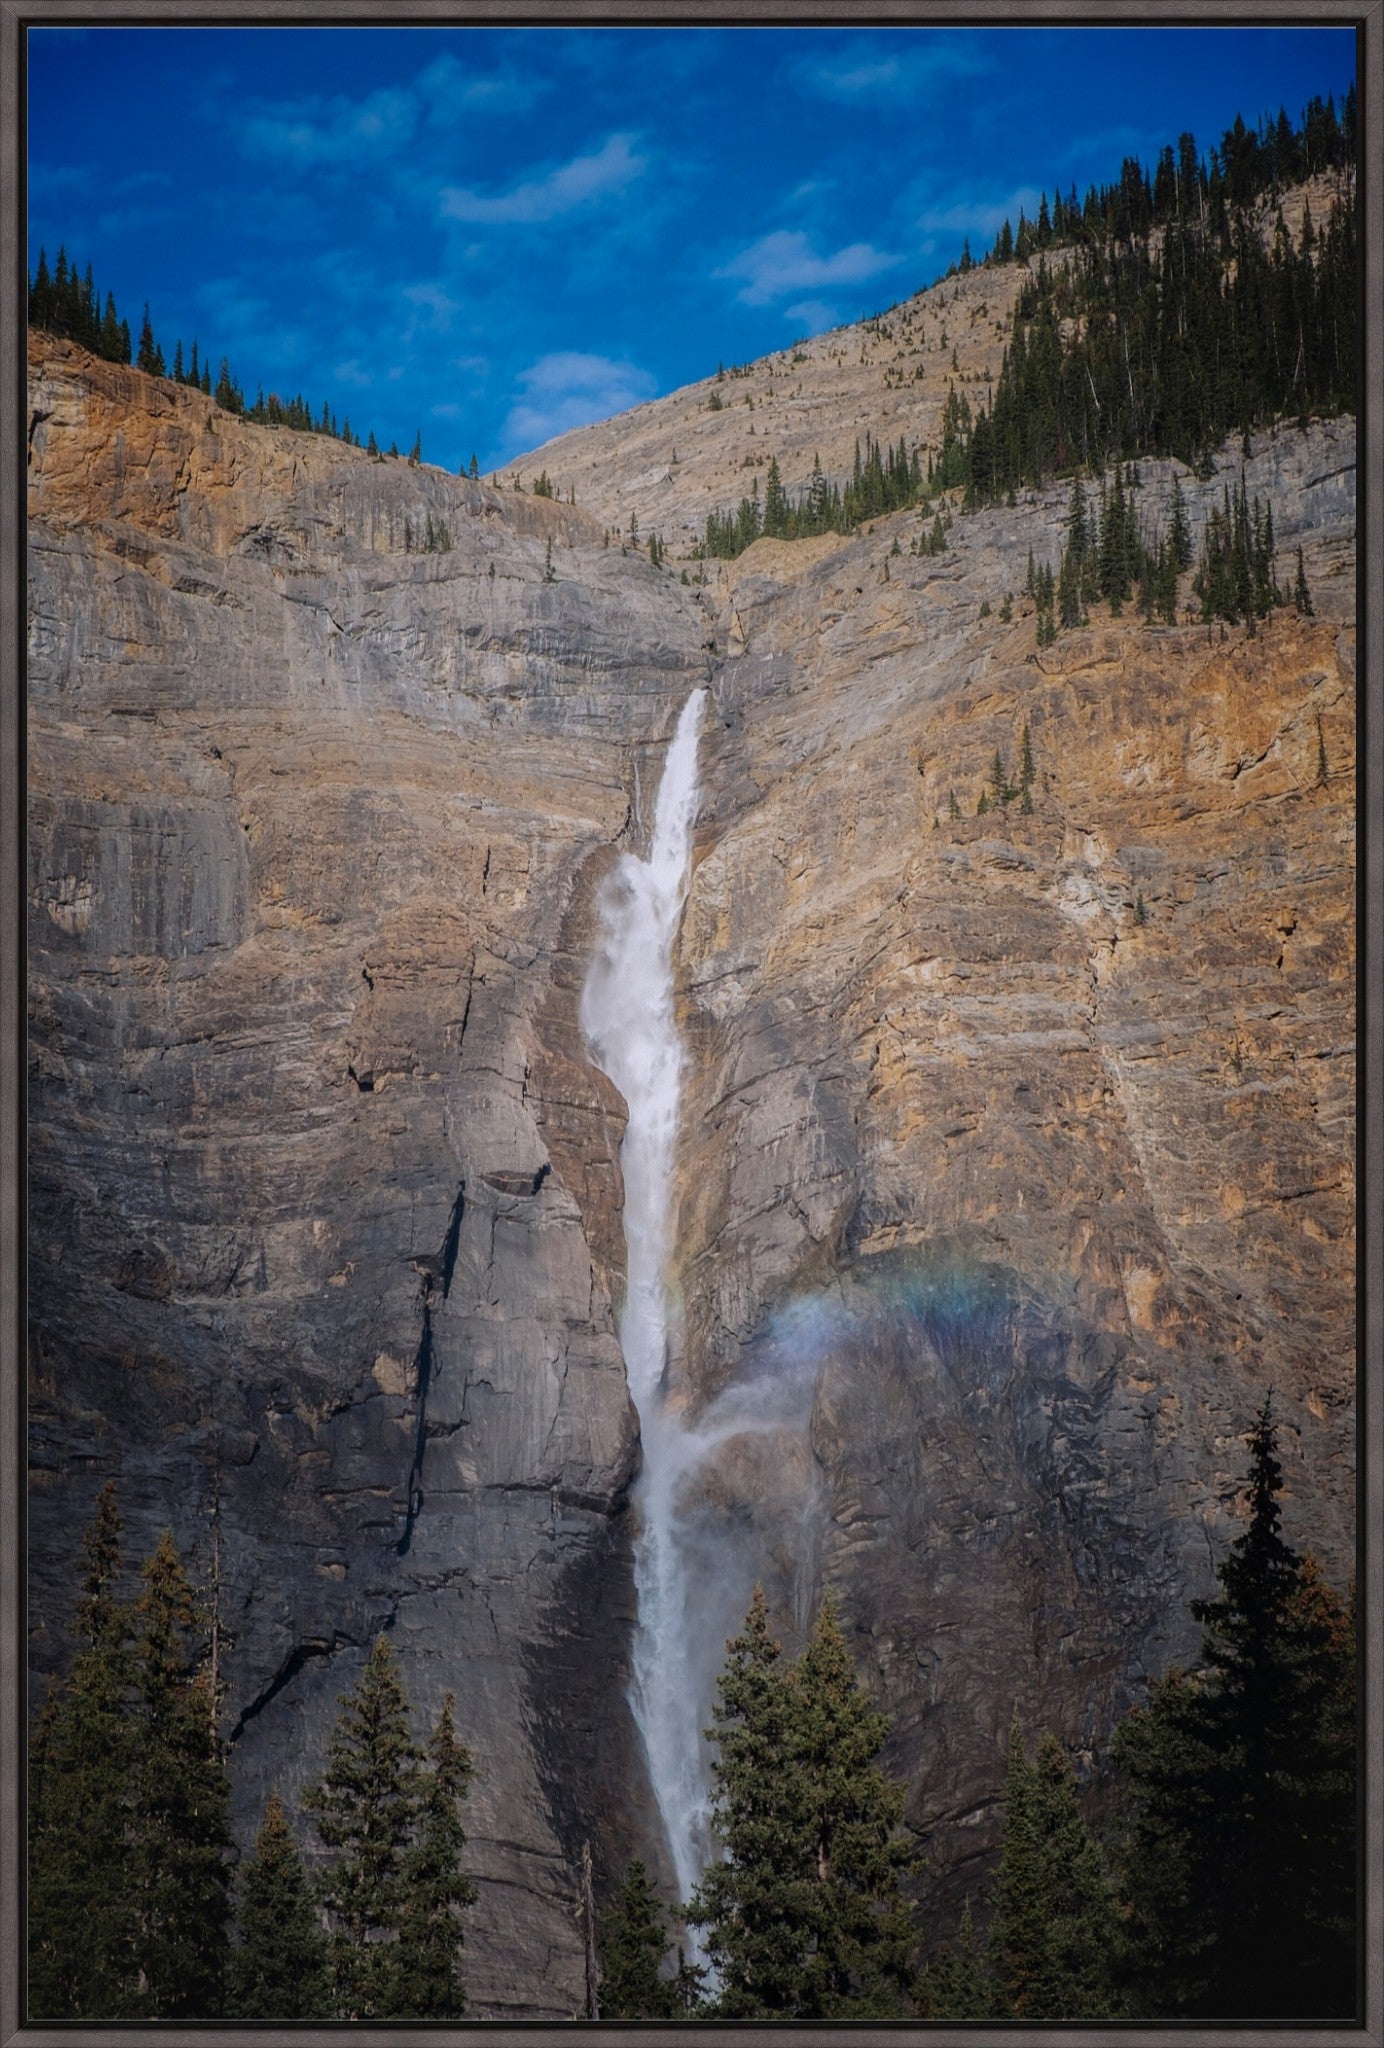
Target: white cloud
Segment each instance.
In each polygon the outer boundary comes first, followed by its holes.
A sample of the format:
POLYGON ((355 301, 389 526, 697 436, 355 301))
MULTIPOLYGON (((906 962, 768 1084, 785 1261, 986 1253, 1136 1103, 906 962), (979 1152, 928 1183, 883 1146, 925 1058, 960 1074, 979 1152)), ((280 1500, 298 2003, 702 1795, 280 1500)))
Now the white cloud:
POLYGON ((521 373, 519 380, 522 393, 510 411, 503 430, 504 446, 518 452, 532 449, 568 431, 622 412, 654 395, 656 387, 654 378, 634 364, 587 353, 566 351, 547 354, 521 373))
POLYGON ((539 177, 525 180, 504 194, 486 195, 466 188, 444 187, 441 196, 441 214, 446 218, 486 225, 540 224, 555 220, 590 202, 622 193, 642 175, 647 162, 632 149, 632 134, 613 134, 596 153, 575 158, 539 177))
POLYGON ((854 41, 827 58, 805 61, 793 68, 799 86, 814 95, 849 104, 909 105, 932 98, 951 81, 972 76, 988 68, 988 60, 975 38, 952 30, 906 31, 854 41))
POLYGON ((532 70, 505 68, 489 73, 471 70, 451 53, 443 53, 420 73, 415 83, 432 119, 444 119, 461 110, 478 113, 526 111, 549 85, 532 70))
POLYGON ((408 88, 382 88, 358 100, 340 95, 329 98, 309 97, 295 102, 261 103, 242 124, 241 144, 249 154, 305 166, 348 166, 392 156, 412 142, 417 120, 417 101, 408 88))
POLYGON ((403 288, 401 296, 429 319, 427 324, 439 330, 449 326, 453 317, 460 309, 460 302, 451 297, 439 284, 423 281, 403 288))
POLYGON ((916 226, 926 235, 978 233, 992 238, 1007 218, 1016 229, 1021 210, 1033 221, 1036 217, 1041 195, 1038 189, 1026 186, 1016 189, 1003 199, 993 200, 974 195, 954 200, 948 204, 926 208, 917 217, 916 226))
POLYGON ((380 88, 361 97, 307 94, 296 99, 252 101, 240 129, 241 146, 249 155, 301 166, 349 166, 397 158, 414 143, 422 127, 435 136, 446 132, 459 116, 525 111, 547 87, 547 81, 511 68, 488 73, 469 68, 449 52, 426 65, 409 84, 380 88))
POLYGON ((808 335, 820 334, 839 323, 837 309, 823 300, 809 299, 787 306, 784 310, 786 317, 795 322, 800 331, 808 335))
POLYGON ((748 305, 764 305, 794 292, 818 290, 823 287, 864 282, 899 264, 903 258, 865 243, 854 243, 824 257, 815 253, 805 232, 780 230, 760 238, 714 274, 719 278, 743 281, 738 297, 748 305))

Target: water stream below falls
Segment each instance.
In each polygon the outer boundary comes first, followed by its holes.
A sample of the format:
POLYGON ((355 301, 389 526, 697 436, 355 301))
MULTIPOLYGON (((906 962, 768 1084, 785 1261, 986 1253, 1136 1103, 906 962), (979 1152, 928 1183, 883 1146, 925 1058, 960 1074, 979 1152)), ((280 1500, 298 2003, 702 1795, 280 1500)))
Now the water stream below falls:
POLYGON ((666 754, 647 857, 623 854, 599 898, 600 939, 581 997, 581 1024, 597 1061, 627 1101, 628 1123, 621 1149, 627 1265, 626 1298, 618 1327, 632 1396, 640 1417, 644 1460, 636 1497, 639 1525, 634 1559, 638 1612, 634 1642, 631 1701, 667 1836, 681 1899, 687 1899, 709 1855, 706 1753, 701 1731, 708 1714, 679 1523, 678 1486, 697 1460, 700 1445, 667 1398, 673 1177, 683 1058, 674 1009, 673 950, 688 885, 691 835, 698 805, 697 748, 705 691, 689 696, 666 754))

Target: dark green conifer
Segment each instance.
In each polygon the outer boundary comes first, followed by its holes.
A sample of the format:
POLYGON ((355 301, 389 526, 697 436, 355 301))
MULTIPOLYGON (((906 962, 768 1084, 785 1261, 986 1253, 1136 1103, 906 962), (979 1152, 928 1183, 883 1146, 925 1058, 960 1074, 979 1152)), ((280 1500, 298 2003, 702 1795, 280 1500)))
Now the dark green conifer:
POLYGON ((1116 2008, 1110 1973, 1118 1923, 1111 1879, 1082 1817, 1070 1768, 1056 1739, 1045 1735, 1033 1763, 1027 1758, 1016 1721, 1011 1737, 1006 1777, 1004 1846, 994 1891, 987 1961, 1003 2011, 1026 2021, 1112 2018, 1116 2008))
POLYGON ((279 1795, 271 1793, 251 1858, 239 1883, 238 1915, 241 1941, 232 1953, 229 1971, 228 2017, 273 2022, 332 2018, 333 2014, 327 1944, 302 1862, 279 1795))
POLYGON ((210 1681, 198 1667, 201 1617, 170 1531, 165 1530, 142 1570, 143 1590, 138 1602, 134 1670, 139 1709, 133 1828, 133 1882, 140 1923, 141 2010, 156 2019, 206 2019, 223 2012, 229 1917, 229 1785, 217 1735, 210 1681))
POLYGON ((325 1845, 339 1853, 322 1875, 318 1896, 330 1916, 332 1965, 338 2018, 353 2019, 379 2018, 388 1995, 389 1939, 399 1925, 403 1907, 403 1865, 419 1810, 418 1753, 409 1736, 406 1698, 385 1634, 377 1637, 357 1687, 343 1700, 329 1745, 324 1778, 303 1800, 325 1845))
POLYGON ((788 533, 789 509, 787 494, 783 486, 776 457, 772 457, 767 471, 763 511, 763 534, 773 537, 783 537, 788 533))
POLYGON ((150 318, 148 304, 145 303, 137 354, 136 365, 140 370, 149 374, 156 374, 157 351, 150 318))
POLYGON ((133 1679, 131 1611, 118 1597, 121 1524, 112 1482, 98 1496, 95 1518, 84 1537, 88 1566, 76 1621, 80 1645, 66 1684, 51 1691, 32 1741, 29 1822, 29 2011, 37 2019, 72 2020, 130 2019, 138 2015, 139 1937, 130 1828, 135 1751, 130 1706, 133 1679))
POLYGON ((1354 2010, 1354 1714, 1342 1715, 1345 1657, 1319 1603, 1305 1597, 1302 1565, 1282 1536, 1278 1497, 1283 1479, 1268 1401, 1250 1433, 1249 1521, 1219 1571, 1220 1595, 1193 1605, 1204 1631, 1200 1674, 1170 1673, 1117 1732, 1114 1752, 1131 1797, 1123 1881, 1129 1908, 1125 1951, 1134 2007, 1144 2015, 1235 2020, 1344 2018, 1354 2010))
POLYGON ((1294 606, 1301 617, 1314 617, 1314 609, 1305 573, 1303 550, 1300 545, 1297 550, 1296 576, 1294 587, 1294 606))
POLYGON ((392 2020, 456 2020, 465 2013, 466 2003, 460 1972, 464 1909, 475 1900, 475 1884, 460 1871, 459 1861, 466 1839, 459 1812, 474 1772, 470 1753, 456 1740, 453 1695, 448 1695, 427 1749, 418 1807, 417 1838, 404 1857, 401 1880, 402 1904, 395 1941, 390 1949, 381 2016, 392 2020))
POLYGON ((871 1706, 851 1663, 833 1594, 826 1592, 805 1650, 789 1676, 799 1715, 798 1754, 811 1791, 812 1858, 817 1885, 815 1950, 808 1964, 801 2011, 809 2018, 903 2018, 912 2012, 914 1934, 911 1912, 900 1886, 921 1868, 915 1845, 903 1828, 904 1787, 886 1778, 877 1761, 888 1732, 888 1716, 871 1706))
POLYGON ((742 1632, 730 1641, 713 1711, 713 1828, 725 1856, 709 1865, 689 1906, 688 1919, 707 1930, 707 1951, 722 1986, 717 2012, 723 2018, 792 2017, 799 2012, 804 1958, 813 1937, 810 1792, 795 1764, 794 1703, 785 1685, 780 1646, 770 1631, 767 1602, 761 1588, 756 1588, 742 1632))
POLYGON ((718 2018, 900 2017, 911 2010, 912 1920, 899 1886, 917 1864, 912 1844, 900 1831, 904 1792, 885 1778, 875 1761, 887 1730, 887 1718, 870 1707, 851 1668, 833 1599, 825 1599, 803 1656, 792 1670, 783 1669, 761 1589, 757 1589, 742 1634, 731 1642, 715 1708, 714 1829, 728 1856, 707 1869, 688 1915, 706 1929, 708 1953, 721 1981, 718 2018))
POLYGON ((986 1967, 985 1958, 975 1934, 969 1899, 965 1906, 956 1942, 942 1945, 929 1960, 920 1985, 919 2006, 923 2016, 932 2021, 978 2021, 995 2016, 994 1990, 986 1967))
POLYGON ((674 2019, 682 2010, 676 1985, 660 1972, 669 1946, 665 1909, 652 1887, 642 1860, 634 1859, 629 1865, 608 1912, 603 1916, 600 1935, 601 2011, 602 2020, 674 2019))

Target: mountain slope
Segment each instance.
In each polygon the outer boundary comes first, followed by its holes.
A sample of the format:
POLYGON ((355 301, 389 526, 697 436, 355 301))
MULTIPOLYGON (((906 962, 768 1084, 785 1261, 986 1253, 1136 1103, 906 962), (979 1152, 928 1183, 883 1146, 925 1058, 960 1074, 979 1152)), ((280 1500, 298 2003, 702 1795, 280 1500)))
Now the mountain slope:
MULTIPOLYGON (((978 267, 941 280, 870 320, 797 341, 755 362, 726 370, 606 421, 568 432, 505 465, 497 477, 529 486, 545 470, 562 498, 574 489, 578 503, 615 532, 627 532, 632 515, 641 534, 658 531, 678 559, 701 538, 708 513, 732 508, 756 483, 762 499, 768 462, 777 459, 785 488, 795 497, 807 488, 817 456, 827 476, 843 483, 867 434, 886 447, 900 439, 935 451, 941 444, 943 412, 952 387, 975 408, 987 402, 1010 338, 1014 306, 1039 267, 1037 258, 978 267)), ((1259 205, 1253 217, 1262 240, 1271 242, 1279 216, 1296 243, 1307 209, 1319 225, 1347 186, 1337 174, 1325 174, 1259 205)), ((1067 259, 1059 248, 1045 258, 1056 269, 1067 259)))
MULTIPOLYGON (((1283 586, 1301 545, 1315 616, 1280 607, 1254 631, 1195 621, 1188 577, 1174 626, 1092 605, 1090 624, 1039 647, 1026 567, 1061 555, 1066 486, 958 519, 934 556, 911 509, 845 538, 760 542, 693 585, 604 539, 609 526, 687 539, 777 454, 787 483, 848 466, 857 434, 932 436, 949 381, 977 393, 998 367, 1009 268, 950 281, 893 314, 556 442, 520 467, 576 488, 577 508, 233 419, 192 394, 37 336, 30 343, 33 1650, 38 1673, 61 1662, 82 1527, 102 1477, 116 1475, 137 1551, 168 1520, 204 1576, 219 1491, 238 1826, 249 1829, 266 1786, 301 1787, 374 1630, 390 1628, 413 1699, 430 1713, 450 1685, 479 1768, 467 1826, 481 1894, 466 1958, 474 2012, 558 2019, 581 2007, 580 1843, 590 1833, 603 1887, 632 1852, 666 1863, 625 1700, 631 1610, 629 1485, 639 1453, 613 1322, 622 1282, 619 1100, 590 1064, 576 1017, 600 876, 642 834, 666 739, 691 688, 708 685, 695 865, 678 962, 688 1070, 679 1175, 677 1395, 697 1408, 768 1375, 785 1390, 779 1433, 730 1435, 698 1482, 709 1639, 759 1573, 790 1634, 834 1581, 864 1678, 894 1716, 893 1751, 944 1902, 983 1849, 1011 1711, 1094 1753, 1148 1672, 1193 1643, 1187 1608, 1233 1535, 1241 1429, 1271 1383, 1284 1413, 1290 1532, 1344 1574, 1353 1547, 1354 423, 1343 418, 1254 436, 1183 485, 1194 539, 1237 480, 1273 505, 1283 586), (1016 779, 1026 728, 1035 762, 1030 807, 994 796, 1016 779)), ((1149 523, 1168 521, 1175 467, 1146 462, 1135 495, 1149 523)))

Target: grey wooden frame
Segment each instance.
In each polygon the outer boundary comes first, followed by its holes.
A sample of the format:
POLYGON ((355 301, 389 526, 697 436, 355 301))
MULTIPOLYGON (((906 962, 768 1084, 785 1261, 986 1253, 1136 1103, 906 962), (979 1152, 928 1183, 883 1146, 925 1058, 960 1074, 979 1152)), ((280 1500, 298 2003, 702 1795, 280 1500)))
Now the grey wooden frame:
MULTIPOLYGON (((25 187, 24 35, 29 26, 100 24, 344 25, 369 23, 626 25, 999 24, 1018 18, 1009 0, 627 0, 298 0, 0 0, 0 2041, 40 2048, 113 2039, 242 2044, 344 2039, 368 2043, 510 2040, 516 2048, 547 2048, 556 2030, 549 2024, 486 2022, 402 2026, 102 2026, 26 2024, 23 2019, 24 1487, 25 1229, 24 1021, 25 925, 24 569, 25 187)), ((1311 2041, 1325 2048, 1384 2048, 1384 658, 1384 0, 1195 0, 1155 7, 1133 0, 1040 0, 1021 11, 1025 25, 1336 24, 1357 28, 1363 138, 1360 177, 1364 253, 1358 520, 1358 695, 1361 714, 1359 922, 1360 1266, 1359 1576, 1365 1671, 1363 1707, 1365 1897, 1361 2024, 1161 2027, 1139 2023, 1069 2026, 875 2024, 769 2028, 774 2037, 813 2048, 851 2038, 860 2042, 1088 2042, 1114 2036, 1208 2048, 1256 2039, 1270 2048, 1311 2041)), ((561 2035, 594 2042, 762 2041, 764 2026, 708 2024, 563 2026, 561 2035)))

